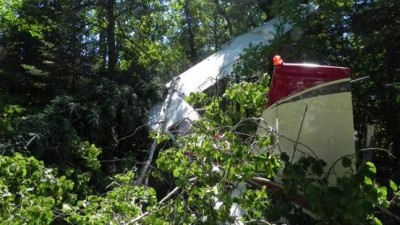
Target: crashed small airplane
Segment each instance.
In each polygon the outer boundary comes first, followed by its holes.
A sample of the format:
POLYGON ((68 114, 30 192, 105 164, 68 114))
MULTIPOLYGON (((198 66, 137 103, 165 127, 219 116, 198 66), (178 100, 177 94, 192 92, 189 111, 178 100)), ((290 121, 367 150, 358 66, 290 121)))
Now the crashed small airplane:
MULTIPOLYGON (((271 130, 275 131, 280 153, 284 152, 298 160, 302 154, 307 154, 326 161, 328 169, 333 164, 336 175, 344 175, 345 171, 341 164, 335 162, 343 156, 348 155, 354 155, 355 151, 353 133, 354 135, 350 72, 349 68, 300 63, 286 63, 279 55, 273 58, 275 67, 272 77, 270 90, 268 94, 268 104, 262 115, 263 121, 260 122, 257 133, 262 135, 271 130)), ((253 30, 234 39, 223 48, 175 78, 167 85, 168 93, 164 101, 153 107, 150 113, 150 129, 160 133, 169 133, 172 129, 186 131, 191 124, 184 122, 198 120, 200 116, 193 107, 183 100, 191 93, 201 92, 214 85, 220 80, 231 75, 234 63, 249 45, 269 45, 275 36, 277 26, 285 33, 292 29, 292 25, 279 18, 274 18, 265 24, 253 30)), ((238 208, 230 213, 236 216, 241 217, 240 206, 233 206, 238 208)), ((309 7, 312 13, 317 7, 309 7)), ((235 190, 237 195, 242 190, 235 190)), ((152 145, 153 151, 156 146, 152 145)))
MULTIPOLYGON (((262 116, 265 121, 259 125, 258 134, 266 132, 266 124, 279 133, 279 139, 280 149, 295 157, 299 157, 301 152, 311 154, 327 162, 328 166, 342 156, 355 154, 353 135, 354 131, 353 124, 352 103, 350 85, 350 69, 342 67, 334 67, 311 64, 300 64, 284 63, 282 59, 277 57, 274 61, 275 68, 272 78, 271 87, 268 95, 269 103, 262 116), (299 149, 296 154, 293 154, 294 149, 299 149), (313 153, 312 150, 319 150, 313 153)), ((231 76, 233 69, 233 65, 250 45, 269 45, 276 35, 277 27, 283 33, 287 33, 293 28, 292 24, 284 22, 282 18, 277 17, 257 28, 233 39, 220 50, 178 76, 167 84, 168 93, 164 101, 154 106, 150 112, 149 124, 151 130, 161 133, 168 133, 172 130, 186 130, 190 125, 184 121, 195 121, 200 117, 196 110, 183 99, 191 93, 201 92, 214 85, 221 79, 231 76)), ((306 6, 310 14, 318 8, 312 5, 306 6)), ((334 168, 339 173, 345 171, 340 168, 334 168)))

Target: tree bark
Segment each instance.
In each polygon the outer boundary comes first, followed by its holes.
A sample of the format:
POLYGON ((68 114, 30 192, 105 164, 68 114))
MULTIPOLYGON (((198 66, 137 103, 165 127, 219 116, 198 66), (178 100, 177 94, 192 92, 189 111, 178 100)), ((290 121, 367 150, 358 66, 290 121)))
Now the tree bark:
POLYGON ((188 28, 189 39, 190 51, 190 60, 193 64, 196 60, 197 52, 196 53, 195 42, 195 37, 193 27, 193 20, 192 15, 190 11, 190 1, 192 0, 185 0, 184 11, 188 28))
POLYGON ((108 63, 107 64, 108 72, 111 76, 115 71, 115 70, 117 62, 116 43, 115 36, 115 27, 116 23, 115 12, 115 0, 107 0, 106 11, 106 17, 108 22, 107 25, 107 39, 108 55, 107 53, 108 60, 107 58, 108 63))

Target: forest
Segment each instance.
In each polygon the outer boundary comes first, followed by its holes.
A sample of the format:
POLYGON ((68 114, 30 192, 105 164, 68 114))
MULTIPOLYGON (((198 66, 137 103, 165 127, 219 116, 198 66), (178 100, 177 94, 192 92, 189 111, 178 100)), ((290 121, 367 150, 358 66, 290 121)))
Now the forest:
POLYGON ((123 0, 0 0, 0 224, 257 224, 330 224, 334 225, 385 224, 400 225, 400 0, 123 0), (252 148, 269 146, 274 140, 269 136, 256 136, 254 118, 258 118, 266 105, 266 97, 273 68, 272 59, 277 53, 289 62, 308 62, 325 65, 349 67, 351 71, 354 121, 356 155, 344 156, 338 162, 348 169, 350 176, 336 177, 333 185, 327 181, 331 174, 325 172, 326 163, 313 157, 306 157, 294 163, 286 154, 255 153, 252 148), (294 26, 289 33, 277 32, 269 46, 250 46, 234 65, 234 79, 224 81, 218 90, 188 96, 187 101, 202 111, 202 118, 194 123, 188 135, 171 140, 169 135, 149 131, 149 111, 157 103, 163 100, 168 90, 165 85, 173 78, 220 49, 233 38, 257 27, 274 17, 280 17, 294 26), (274 191, 254 181, 272 181, 283 170, 283 185, 281 191, 274 191), (291 201, 300 194, 307 200, 307 211, 291 201), (231 215, 230 210, 236 203, 245 213, 240 219, 231 215), (231 193, 240 182, 248 187, 241 195, 232 197, 231 193), (158 144, 150 169, 146 168, 152 143, 158 144), (319 8, 310 15, 303 4, 311 4, 319 8))

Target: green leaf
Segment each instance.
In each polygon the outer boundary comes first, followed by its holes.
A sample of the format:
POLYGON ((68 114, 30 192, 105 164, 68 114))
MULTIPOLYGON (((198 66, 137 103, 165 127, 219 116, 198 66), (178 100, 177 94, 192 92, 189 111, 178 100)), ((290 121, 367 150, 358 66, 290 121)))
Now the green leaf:
POLYGON ((67 204, 63 204, 62 206, 62 210, 63 212, 72 211, 72 208, 67 204))
POLYGON ((368 169, 371 173, 376 174, 376 169, 375 165, 371 162, 367 162, 366 165, 367 163, 368 169))
POLYGON ((391 180, 389 180, 389 184, 390 188, 394 191, 397 191, 398 189, 398 185, 397 187, 396 183, 391 180))
POLYGON ((372 180, 368 177, 364 177, 364 184, 368 185, 372 185, 373 184, 372 180))
POLYGON ((379 190, 379 194, 381 198, 382 197, 386 198, 387 194, 387 189, 384 185, 383 187, 381 187, 377 190, 379 190))
POLYGON ((377 225, 383 225, 383 224, 378 218, 374 217, 373 220, 374 224, 377 225))
POLYGON ((184 170, 180 167, 179 167, 173 170, 173 176, 175 177, 179 177, 181 175, 181 171, 184 170))

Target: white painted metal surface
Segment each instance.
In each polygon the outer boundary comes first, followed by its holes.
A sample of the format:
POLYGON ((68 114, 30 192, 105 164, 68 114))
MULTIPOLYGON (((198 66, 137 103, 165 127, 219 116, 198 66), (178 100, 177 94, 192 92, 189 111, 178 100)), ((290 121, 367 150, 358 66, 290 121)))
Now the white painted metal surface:
POLYGON ((278 18, 274 18, 263 25, 249 32, 235 38, 228 43, 219 51, 210 56, 177 77, 166 86, 172 91, 172 98, 170 99, 167 97, 164 102, 161 102, 151 109, 149 123, 152 130, 163 132, 167 131, 170 126, 182 120, 188 116, 192 120, 196 120, 199 116, 191 106, 184 101, 184 98, 191 93, 195 93, 203 91, 216 83, 220 79, 230 75, 233 70, 233 65, 246 48, 252 45, 259 45, 257 44, 268 45, 272 41, 276 34, 276 27, 281 25, 283 33, 291 30, 291 25, 287 24, 283 24, 282 19, 278 18), (165 126, 160 125, 164 122, 165 126))
MULTIPOLYGON (((311 88, 287 98, 282 103, 278 102, 265 110, 262 116, 266 123, 261 123, 257 132, 261 135, 267 133, 269 126, 273 129, 279 131, 277 138, 279 148, 275 147, 276 151, 286 152, 290 157, 294 156, 294 161, 298 160, 302 155, 308 155, 316 157, 323 160, 328 164, 325 172, 341 157, 355 154, 354 140, 353 136, 354 132, 352 102, 351 94, 350 90, 336 93, 321 95, 317 95, 303 99, 299 96, 306 94, 333 84, 344 85, 350 85, 350 78, 327 83, 311 88), (301 100, 290 101, 296 98, 301 100)), ((336 175, 341 176, 346 175, 346 170, 342 165, 340 161, 334 165, 334 171, 336 175)), ((330 182, 335 182, 335 176, 331 177, 330 182)))

